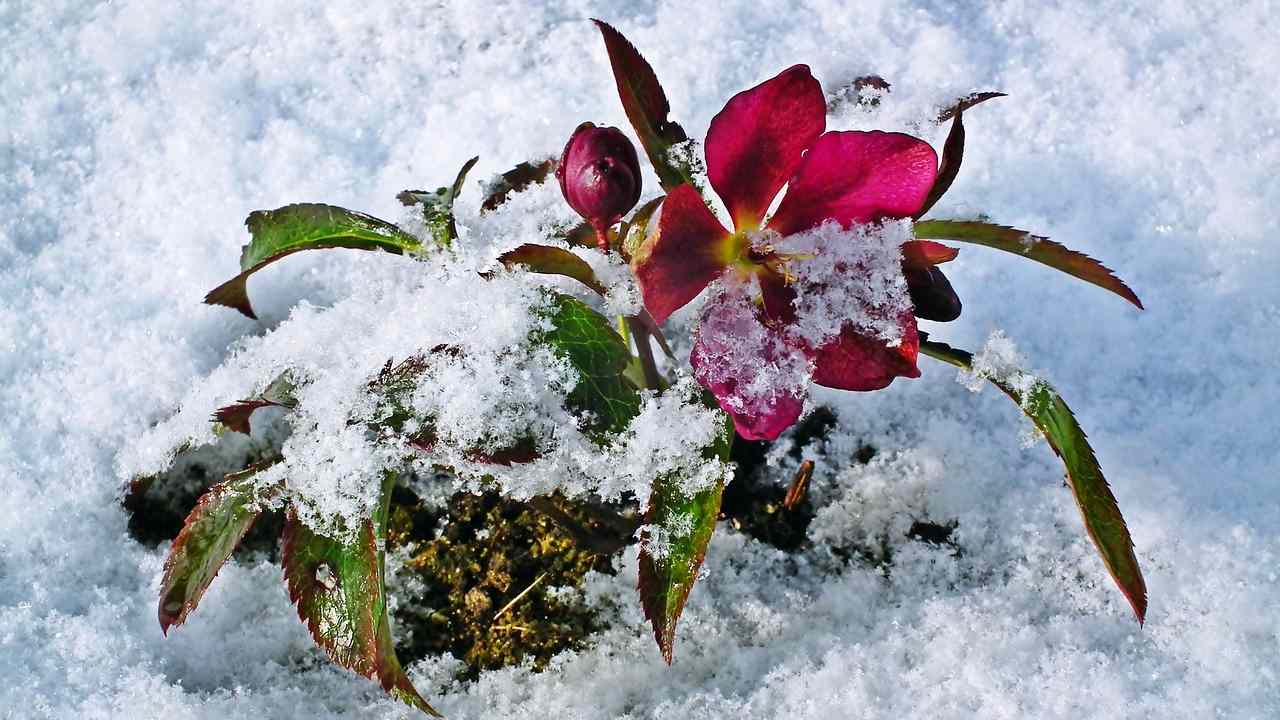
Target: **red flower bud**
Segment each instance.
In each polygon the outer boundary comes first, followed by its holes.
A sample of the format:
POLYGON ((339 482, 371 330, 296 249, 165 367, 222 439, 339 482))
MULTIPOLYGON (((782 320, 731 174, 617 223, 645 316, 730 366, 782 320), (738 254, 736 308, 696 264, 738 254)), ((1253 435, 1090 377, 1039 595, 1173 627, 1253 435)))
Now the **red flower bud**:
POLYGON ((910 297, 914 306, 914 313, 918 318, 942 322, 951 322, 960 316, 962 308, 961 302, 947 278, 937 266, 927 266, 923 268, 905 268, 905 277, 910 297))
POLYGON ((567 143, 556 172, 562 192, 569 205, 595 228, 598 243, 603 251, 608 251, 607 229, 638 203, 641 192, 641 173, 636 150, 628 138, 615 127, 601 128, 587 121, 577 128, 567 143))

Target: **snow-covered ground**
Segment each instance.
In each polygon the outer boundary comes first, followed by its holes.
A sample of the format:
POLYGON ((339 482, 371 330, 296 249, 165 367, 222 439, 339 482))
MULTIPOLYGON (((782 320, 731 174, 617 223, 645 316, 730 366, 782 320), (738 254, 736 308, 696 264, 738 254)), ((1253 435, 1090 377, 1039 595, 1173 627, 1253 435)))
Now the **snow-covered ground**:
MULTIPOLYGON (((534 155, 556 152, 580 120, 626 126, 592 16, 611 20, 648 55, 689 135, 698 137, 729 95, 801 61, 830 87, 872 72, 895 84, 878 113, 845 116, 846 126, 911 130, 940 145, 944 130, 921 124, 937 106, 975 89, 1010 93, 967 114, 968 144, 962 175, 934 215, 977 215, 1047 234, 1109 263, 1144 299, 1145 313, 1098 289, 1010 256, 968 247, 947 271, 967 305, 960 322, 928 329, 955 345, 977 349, 993 329, 1003 329, 1071 404, 1090 436, 1128 519, 1152 594, 1146 629, 1139 629, 1090 546, 1049 447, 1018 442, 1027 424, 998 392, 971 395, 950 368, 921 359, 925 376, 872 395, 823 394, 841 413, 839 443, 870 442, 882 452, 869 466, 820 465, 813 494, 824 507, 811 529, 817 550, 790 556, 721 528, 681 624, 674 667, 664 666, 634 600, 634 550, 587 590, 625 608, 590 651, 560 657, 552 672, 500 671, 458 686, 445 660, 410 668, 419 686, 448 717, 1272 718, 1280 715, 1280 455, 1276 348, 1280 343, 1280 93, 1275 88, 1280 10, 1271 0, 1054 3, 766 2, 393 3, 376 0, 308 5, 261 0, 232 3, 0 1, 0 648, 0 718, 129 718, 400 717, 410 713, 365 681, 325 663, 291 609, 274 564, 226 567, 190 623, 163 639, 154 615, 162 554, 131 541, 119 500, 121 456, 260 325, 199 300, 235 270, 246 212, 309 199, 399 218, 398 190, 443 184, 474 153, 481 178, 534 155), (888 572, 835 562, 822 545, 886 537, 894 555, 888 572), (913 518, 958 522, 959 555, 903 537, 913 518)), ((256 307, 271 327, 301 298, 319 307, 354 293, 396 259, 338 252, 293 257, 250 281, 256 307)))

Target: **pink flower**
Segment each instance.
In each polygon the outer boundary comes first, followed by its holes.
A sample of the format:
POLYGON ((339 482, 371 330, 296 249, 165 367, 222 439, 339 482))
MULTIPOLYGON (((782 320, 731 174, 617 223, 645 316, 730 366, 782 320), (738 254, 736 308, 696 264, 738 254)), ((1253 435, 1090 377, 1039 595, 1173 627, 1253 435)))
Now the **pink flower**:
MULTIPOLYGON (((631 258, 647 310, 660 323, 718 279, 724 289, 708 301, 700 321, 691 360, 696 376, 733 418, 739 434, 748 439, 773 439, 797 420, 803 408, 809 380, 823 386, 860 392, 885 388, 896 377, 919 377, 916 320, 909 307, 887 320, 898 336, 890 340, 849 322, 815 348, 812 339, 797 331, 796 292, 789 267, 804 258, 783 253, 760 239, 792 236, 833 222, 848 231, 914 215, 921 207, 937 175, 937 155, 926 142, 901 133, 824 131, 826 110, 823 92, 806 65, 797 65, 731 99, 711 123, 705 145, 709 182, 729 211, 735 230, 726 230, 690 184, 675 187, 664 200, 656 230, 631 258), (765 213, 785 184, 788 189, 766 224, 765 213)), ((868 268, 858 264, 834 264, 832 282, 859 282, 868 268)))

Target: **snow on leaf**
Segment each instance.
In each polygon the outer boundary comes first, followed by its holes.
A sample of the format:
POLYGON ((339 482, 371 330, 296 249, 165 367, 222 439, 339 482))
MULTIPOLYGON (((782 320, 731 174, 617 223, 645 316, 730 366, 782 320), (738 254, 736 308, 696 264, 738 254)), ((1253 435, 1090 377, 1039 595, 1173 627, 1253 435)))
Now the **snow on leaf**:
POLYGON ((543 274, 557 274, 575 279, 602 296, 607 293, 607 289, 600 283, 590 265, 580 257, 565 249, 541 244, 526 243, 499 256, 498 260, 506 267, 525 266, 532 272, 543 274))
POLYGON ((291 508, 287 516, 284 530, 283 561, 290 598, 296 603, 299 616, 307 626, 314 640, 334 662, 361 675, 378 681, 388 693, 430 715, 440 716, 420 695, 409 680, 394 651, 385 592, 385 553, 386 525, 394 476, 389 472, 383 483, 380 501, 372 518, 364 520, 359 531, 348 540, 338 540, 316 534, 301 521, 291 508))
POLYGON ((682 168, 672 164, 668 151, 671 146, 689 139, 680 125, 669 120, 670 104, 651 66, 631 43, 611 25, 593 18, 603 37, 623 107, 658 176, 663 188, 669 190, 685 182, 693 182, 688 168, 682 168))
POLYGON ((971 108, 988 100, 1007 96, 1006 93, 991 91, 985 91, 983 92, 976 92, 958 100, 955 104, 941 111, 938 116, 937 121, 941 123, 971 108))
MULTIPOLYGON (((1144 623, 1147 606, 1147 588, 1133 548, 1132 539, 1117 503, 1085 434, 1070 409, 1054 389, 1042 380, 1026 383, 987 373, 986 378, 1017 403, 1045 437, 1065 466, 1067 479, 1089 535, 1099 552, 1110 574, 1131 605, 1139 624, 1144 623)), ((973 354, 939 342, 929 341, 921 334, 920 353, 972 373, 975 366, 973 354)))
POLYGON ((451 186, 439 188, 433 192, 414 190, 405 190, 397 195, 397 199, 406 206, 421 204, 425 223, 435 242, 442 247, 449 247, 458 236, 453 209, 454 202, 461 191, 467 175, 480 157, 476 156, 467 161, 460 170, 451 186))
POLYGON ((252 236, 251 242, 243 247, 240 263, 241 273, 208 293, 203 302, 234 308, 250 318, 256 318, 247 294, 247 278, 267 265, 295 252, 314 249, 343 248, 384 251, 399 254, 420 249, 421 241, 394 225, 365 214, 330 205, 308 203, 290 205, 274 210, 253 212, 247 218, 246 225, 252 236))
POLYGON ((608 320, 583 303, 569 296, 557 293, 552 295, 548 318, 552 326, 551 330, 543 332, 536 340, 549 345, 562 357, 568 360, 580 375, 579 381, 567 398, 567 404, 579 412, 590 414, 594 419, 586 429, 591 434, 615 433, 625 428, 640 410, 640 399, 637 390, 623 375, 631 358, 627 344, 613 328, 608 320))
POLYGON ((253 482, 253 476, 270 463, 263 463, 226 476, 224 481, 206 492, 185 520, 182 530, 174 541, 166 560, 157 615, 165 635, 170 627, 182 624, 197 605, 214 578, 261 512, 260 505, 264 495, 253 482))
MULTIPOLYGON (((672 663, 676 627, 705 556, 718 517, 724 484, 720 481, 690 493, 678 474, 669 474, 655 479, 642 533, 639 561, 639 590, 645 615, 650 622, 661 653, 668 664, 672 663)), ((732 419, 721 411, 723 429, 712 445, 704 449, 703 456, 709 461, 727 462, 733 435, 732 419)))
POLYGON ((1011 227, 976 221, 946 220, 916 221, 914 228, 915 236, 920 239, 945 240, 978 244, 1019 255, 1053 268, 1110 291, 1124 298, 1140 309, 1144 307, 1135 293, 1106 266, 1085 254, 1074 251, 1045 237, 1037 236, 1011 227))

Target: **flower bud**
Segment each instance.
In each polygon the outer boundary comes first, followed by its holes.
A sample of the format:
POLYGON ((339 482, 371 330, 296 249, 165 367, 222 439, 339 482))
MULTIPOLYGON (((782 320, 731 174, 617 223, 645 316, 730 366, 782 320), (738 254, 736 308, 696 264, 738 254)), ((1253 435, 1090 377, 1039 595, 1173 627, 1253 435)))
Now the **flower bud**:
POLYGON ((938 267, 930 265, 923 267, 905 267, 905 275, 911 300, 914 306, 914 313, 917 318, 942 322, 951 322, 960 316, 962 308, 961 302, 947 278, 938 267))
POLYGON ((596 232, 601 250, 608 251, 607 229, 638 203, 641 192, 641 173, 636 150, 628 138, 615 127, 601 128, 587 121, 577 128, 567 143, 556 172, 563 195, 570 206, 593 226, 596 232))

